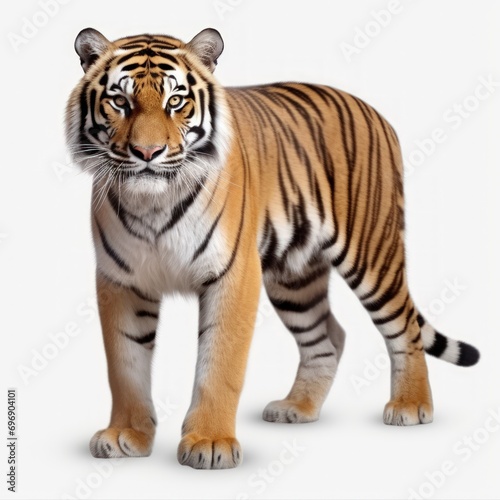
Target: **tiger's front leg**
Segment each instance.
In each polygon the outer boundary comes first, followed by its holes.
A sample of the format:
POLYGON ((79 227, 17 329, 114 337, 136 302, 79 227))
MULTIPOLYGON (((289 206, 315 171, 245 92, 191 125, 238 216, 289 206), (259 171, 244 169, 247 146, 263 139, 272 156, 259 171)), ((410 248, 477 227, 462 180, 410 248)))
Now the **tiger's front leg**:
POLYGON ((181 441, 178 448, 178 459, 181 464, 200 469, 224 469, 236 467, 241 461, 242 455, 240 446, 235 436, 235 420, 257 310, 261 283, 261 269, 257 251, 252 252, 252 256, 245 260, 236 260, 230 270, 220 279, 206 288, 200 296, 200 315, 198 355, 195 384, 191 406, 184 421, 181 441))
POLYGON ((160 302, 154 298, 147 297, 137 290, 117 286, 98 274, 97 281, 98 304, 108 365, 108 374, 112 397, 112 411, 109 426, 95 434, 90 443, 90 449, 93 456, 98 458, 131 457, 150 456, 156 425, 155 412, 151 397, 151 361, 154 345, 160 302))

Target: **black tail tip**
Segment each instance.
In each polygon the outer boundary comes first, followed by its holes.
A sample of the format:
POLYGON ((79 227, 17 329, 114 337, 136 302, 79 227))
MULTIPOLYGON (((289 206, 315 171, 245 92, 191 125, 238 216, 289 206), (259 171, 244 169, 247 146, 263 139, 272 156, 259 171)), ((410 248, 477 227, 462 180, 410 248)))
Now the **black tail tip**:
POLYGON ((475 365, 480 359, 480 354, 478 350, 474 347, 468 344, 460 342, 460 353, 457 365, 466 367, 475 365))

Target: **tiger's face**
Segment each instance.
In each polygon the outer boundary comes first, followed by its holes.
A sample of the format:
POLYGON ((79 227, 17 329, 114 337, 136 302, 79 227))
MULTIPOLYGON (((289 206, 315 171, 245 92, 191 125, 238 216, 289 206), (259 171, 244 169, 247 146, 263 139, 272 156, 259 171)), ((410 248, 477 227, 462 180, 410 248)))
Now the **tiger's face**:
POLYGON ((126 38, 111 42, 94 29, 86 29, 79 34, 75 43, 85 74, 70 98, 67 113, 67 137, 75 160, 85 169, 108 182, 120 182, 127 188, 144 191, 160 191, 170 184, 202 177, 221 164, 221 153, 227 148, 228 132, 223 93, 212 75, 218 58, 224 48, 219 32, 209 29, 203 31, 187 44, 171 37, 146 35, 126 38))

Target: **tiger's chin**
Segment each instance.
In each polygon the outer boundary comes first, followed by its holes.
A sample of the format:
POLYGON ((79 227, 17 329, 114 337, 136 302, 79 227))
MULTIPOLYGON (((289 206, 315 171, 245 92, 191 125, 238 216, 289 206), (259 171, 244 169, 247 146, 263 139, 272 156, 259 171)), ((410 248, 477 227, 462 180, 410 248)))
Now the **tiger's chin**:
POLYGON ((167 194, 168 191, 172 189, 172 185, 176 180, 172 177, 164 176, 142 175, 138 175, 134 176, 131 176, 120 182, 120 191, 125 195, 131 196, 146 195, 157 196, 167 194))

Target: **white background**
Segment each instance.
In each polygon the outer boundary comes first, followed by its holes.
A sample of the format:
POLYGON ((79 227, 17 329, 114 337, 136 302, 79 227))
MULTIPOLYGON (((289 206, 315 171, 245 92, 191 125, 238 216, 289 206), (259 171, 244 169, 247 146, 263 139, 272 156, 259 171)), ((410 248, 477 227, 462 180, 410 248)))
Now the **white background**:
MULTIPOLYGON (((2 478, 1 498, 408 498, 412 488, 424 498, 499 498, 500 432, 481 430, 492 412, 500 413, 499 315, 499 175, 500 86, 495 87, 467 118, 452 120, 454 104, 474 105, 473 95, 481 77, 500 82, 499 1, 402 0, 398 14, 348 62, 340 44, 354 42, 355 33, 373 19, 372 12, 387 8, 388 0, 364 1, 232 0, 178 1, 123 1, 71 0, 15 50, 12 34, 21 35, 25 17, 32 20, 42 9, 37 1, 9 2, 1 20, 1 116, 3 137, 0 188, 0 248, 2 360, 2 391, 6 413, 6 388, 18 388, 19 460, 18 494, 9 493, 2 478), (398 131, 407 163, 418 142, 430 137, 436 128, 441 128, 447 139, 405 178, 409 280, 414 298, 444 333, 476 344, 483 354, 479 365, 465 370, 433 359, 428 360, 435 404, 435 422, 430 425, 403 429, 382 425, 382 409, 389 396, 389 373, 381 337, 352 294, 339 279, 332 279, 332 305, 348 334, 344 358, 319 423, 295 426, 264 423, 259 416, 268 401, 285 396, 294 378, 298 355, 293 341, 263 298, 238 417, 238 436, 245 452, 244 464, 235 470, 207 472, 181 467, 175 459, 181 423, 190 401, 196 350, 196 305, 180 299, 165 302, 154 366, 154 390, 160 424, 152 457, 111 463, 91 458, 88 448, 90 436, 109 422, 110 400, 99 324, 94 309, 94 261, 89 220, 90 180, 67 166, 62 119, 66 98, 82 74, 72 43, 80 28, 94 26, 111 39, 146 32, 169 33, 186 41, 208 25, 219 29, 227 44, 216 73, 223 85, 236 85, 285 80, 302 80, 333 85, 363 98, 386 116, 398 131), (76 334, 57 350, 50 337, 76 326, 76 334), (284 443, 294 444, 301 449, 290 463, 279 462, 284 443), (452 462, 450 475, 434 474, 434 487, 426 476, 442 468, 444 462, 452 462), (32 362, 38 369, 22 378, 20 370, 32 369, 32 362), (452 291, 446 282, 457 282, 460 289, 452 291), (462 440, 472 435, 469 446, 462 440)), ((5 478, 7 448, 0 446, 1 477, 5 478)))

